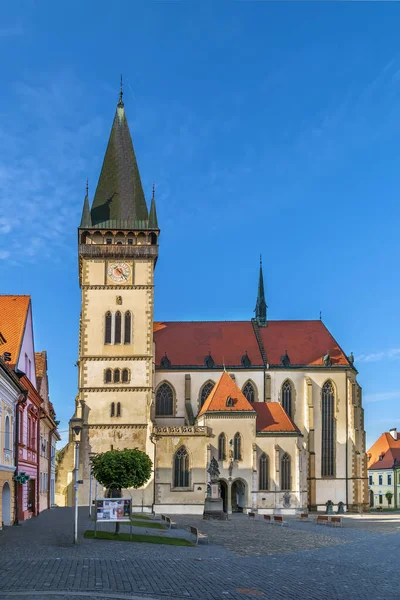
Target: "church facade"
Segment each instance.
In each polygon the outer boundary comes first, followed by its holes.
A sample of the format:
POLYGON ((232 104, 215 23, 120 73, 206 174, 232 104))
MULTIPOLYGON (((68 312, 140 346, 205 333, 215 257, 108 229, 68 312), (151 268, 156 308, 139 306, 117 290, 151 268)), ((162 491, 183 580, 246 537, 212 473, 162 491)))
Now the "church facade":
MULTIPOLYGON (((293 513, 306 510, 324 510, 327 501, 351 511, 368 505, 362 396, 352 355, 347 356, 321 321, 269 321, 260 266, 255 318, 243 322, 153 322, 154 275, 159 249, 159 230, 154 193, 148 211, 121 93, 92 206, 87 192, 78 234, 79 276, 82 297, 79 334, 78 387, 74 417, 81 420, 79 472, 79 503, 88 505, 90 490, 90 454, 115 449, 138 448, 149 454, 155 469, 145 488, 123 492, 132 497, 134 509, 164 513, 202 514, 209 481, 208 468, 212 457, 219 463, 221 493, 225 512, 246 511, 293 513)), ((58 455, 56 501, 60 506, 73 503, 74 433, 71 427, 69 442, 58 455)))

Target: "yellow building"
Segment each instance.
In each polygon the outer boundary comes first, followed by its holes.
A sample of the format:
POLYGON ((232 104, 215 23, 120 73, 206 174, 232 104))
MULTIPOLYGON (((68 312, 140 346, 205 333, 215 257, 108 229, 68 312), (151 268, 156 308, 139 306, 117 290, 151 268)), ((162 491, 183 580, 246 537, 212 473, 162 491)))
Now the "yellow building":
MULTIPOLYGON (((255 318, 238 322, 153 322, 154 290, 154 270, 157 261, 159 233, 154 192, 148 212, 121 93, 92 207, 86 194, 79 232, 79 278, 82 294, 79 349, 79 386, 74 416, 83 419, 79 471, 79 502, 87 505, 89 498, 89 453, 134 446, 146 452, 154 463, 154 475, 142 490, 129 490, 134 506, 148 511, 202 513, 208 484, 207 469, 212 457, 219 461, 221 490, 226 511, 293 512, 306 508, 324 510, 328 500, 349 510, 368 504, 362 400, 352 356, 347 357, 321 321, 268 321, 261 264, 255 318)), ((73 432, 69 442, 59 455, 56 502, 72 504, 73 432)))

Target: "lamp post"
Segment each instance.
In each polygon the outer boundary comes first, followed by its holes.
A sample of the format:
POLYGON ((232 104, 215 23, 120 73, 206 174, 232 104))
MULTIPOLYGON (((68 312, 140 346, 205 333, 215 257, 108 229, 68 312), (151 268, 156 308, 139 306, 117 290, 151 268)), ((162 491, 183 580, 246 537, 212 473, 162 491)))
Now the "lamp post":
POLYGON ((77 544, 78 540, 78 490, 79 482, 78 484, 79 461, 79 450, 80 436, 82 429, 83 418, 74 417, 70 421, 70 425, 75 435, 75 454, 74 477, 74 543, 77 544))
POLYGON ((89 518, 91 518, 92 514, 92 471, 91 458, 95 456, 96 452, 91 451, 93 452, 89 452, 89 518))

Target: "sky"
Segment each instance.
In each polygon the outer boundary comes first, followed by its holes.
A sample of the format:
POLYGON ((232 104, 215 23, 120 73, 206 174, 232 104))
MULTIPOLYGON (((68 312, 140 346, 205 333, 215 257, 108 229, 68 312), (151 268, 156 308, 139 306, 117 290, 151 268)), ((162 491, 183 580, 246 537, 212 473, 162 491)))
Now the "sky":
POLYGON ((36 351, 48 350, 50 394, 65 433, 77 392, 77 361, 80 296, 77 269, 77 233, 88 176, 90 194, 93 198, 118 98, 120 73, 123 73, 125 106, 147 200, 154 180, 161 236, 155 283, 155 320, 214 320, 251 319, 255 305, 259 259, 262 253, 269 319, 316 319, 320 316, 347 354, 353 351, 363 393, 368 446, 389 427, 400 427, 400 337, 399 306, 400 78, 399 3, 217 1, 121 0, 116 4, 100 0, 57 2, 27 0, 3 5, 0 27, 1 94, 0 102, 0 293, 32 295, 36 351))

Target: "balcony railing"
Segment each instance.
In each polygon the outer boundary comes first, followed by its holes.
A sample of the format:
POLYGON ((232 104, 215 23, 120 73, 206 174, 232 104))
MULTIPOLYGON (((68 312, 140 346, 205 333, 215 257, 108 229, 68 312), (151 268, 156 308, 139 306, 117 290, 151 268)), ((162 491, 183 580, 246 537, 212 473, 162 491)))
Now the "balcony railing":
POLYGON ((89 257, 105 257, 103 256, 111 257, 128 257, 147 258, 152 257, 156 258, 158 255, 158 245, 133 245, 135 246, 112 244, 113 245, 95 244, 79 244, 79 255, 89 257))

